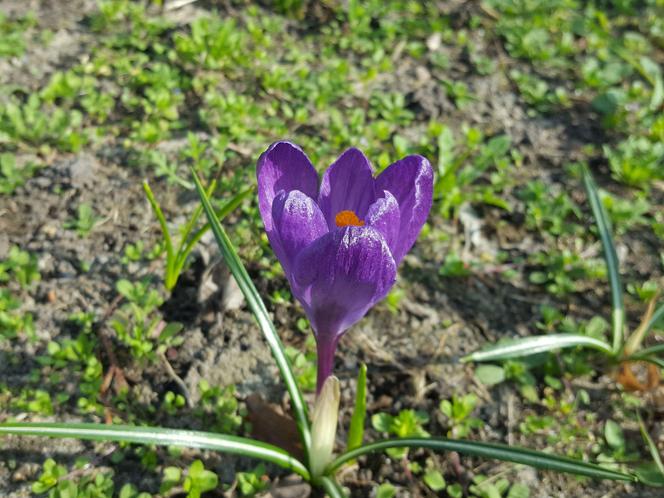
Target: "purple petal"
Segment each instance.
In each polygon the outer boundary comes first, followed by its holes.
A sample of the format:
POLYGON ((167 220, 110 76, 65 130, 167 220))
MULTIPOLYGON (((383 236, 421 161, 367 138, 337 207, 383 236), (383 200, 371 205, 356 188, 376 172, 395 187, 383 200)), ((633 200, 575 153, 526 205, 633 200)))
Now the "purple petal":
POLYGON ((288 278, 292 281, 291 275, 294 261, 299 252, 305 247, 323 235, 328 232, 327 224, 318 206, 312 198, 297 190, 293 190, 287 193, 282 190, 277 194, 272 205, 273 230, 267 234, 277 257, 281 263, 288 278))
POLYGON ((319 340, 332 343, 331 338, 339 335, 363 317, 371 306, 384 297, 394 283, 396 275, 396 265, 389 248, 380 232, 374 228, 349 226, 331 231, 301 251, 295 262, 295 281, 299 287, 298 298, 302 303, 319 340))
POLYGON ((284 141, 280 141, 272 144, 260 157, 257 164, 257 172, 259 207, 264 224, 268 234, 273 229, 272 204, 275 196, 281 191, 289 192, 296 189, 315 200, 318 190, 318 176, 311 162, 300 148, 294 144, 284 141))
POLYGON ((335 228, 335 217, 340 211, 349 210, 354 212, 359 218, 363 219, 369 207, 375 201, 375 191, 372 166, 369 161, 359 149, 351 148, 343 153, 324 173, 319 193, 318 202, 331 230, 335 228))
POLYGON ((399 204, 400 212, 400 235, 393 253, 395 260, 398 264, 414 243, 428 215, 432 204, 433 188, 433 171, 427 159, 418 155, 411 155, 392 164, 376 178, 376 186, 378 190, 386 190, 393 194, 399 204))
POLYGON ((399 205, 395 197, 388 191, 383 191, 384 197, 377 199, 369 208, 366 217, 366 224, 378 230, 383 236, 393 254, 399 239, 400 221, 400 214, 399 205))

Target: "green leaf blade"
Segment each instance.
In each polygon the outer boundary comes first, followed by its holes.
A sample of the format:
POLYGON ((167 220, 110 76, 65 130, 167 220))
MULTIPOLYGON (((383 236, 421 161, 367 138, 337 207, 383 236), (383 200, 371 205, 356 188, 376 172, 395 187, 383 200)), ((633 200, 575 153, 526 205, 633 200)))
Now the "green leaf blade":
POLYGON ((590 204, 600 237, 606 262, 611 293, 612 307, 612 350, 615 355, 621 350, 624 332, 625 313, 622 286, 619 271, 619 263, 612 235, 612 230, 609 217, 600 198, 597 186, 588 168, 583 166, 583 179, 590 204))
POLYGON ((326 476, 322 476, 319 480, 320 485, 326 492, 329 498, 345 498, 346 496, 343 490, 333 477, 326 476))
POLYGON ((636 475, 613 470, 589 463, 573 459, 527 449, 509 446, 502 444, 440 438, 404 438, 378 441, 347 452, 339 456, 325 469, 328 474, 334 472, 347 462, 367 454, 393 448, 423 448, 438 451, 455 451, 462 454, 475 457, 505 461, 529 466, 540 469, 572 474, 594 478, 634 482, 639 481, 636 475))
POLYGON ((305 451, 307 460, 309 449, 311 445, 311 437, 306 405, 300 391, 284 348, 269 315, 264 303, 250 278, 233 245, 218 219, 202 185, 196 173, 192 170, 193 178, 202 204, 220 250, 226 263, 238 284, 269 346, 274 357, 290 396, 292 407, 305 451))
POLYGON ((610 345, 603 341, 583 335, 577 334, 551 334, 542 336, 534 336, 509 340, 493 345, 483 350, 477 351, 462 358, 462 362, 480 362, 504 360, 533 355, 539 353, 572 347, 581 346, 587 347, 601 351, 608 354, 612 354, 612 349, 610 345))
POLYGON ((167 264, 171 265, 174 259, 174 249, 172 241, 165 217, 162 210, 153 193, 146 179, 143 183, 143 188, 147 198, 158 220, 165 242, 167 254, 167 264))
POLYGON ((366 364, 363 363, 360 368, 357 381, 355 405, 352 416, 348 435, 347 446, 348 450, 356 448, 361 446, 363 441, 365 419, 366 417, 366 391, 367 369, 366 364))
POLYGON ((8 423, 0 424, 0 434, 6 434, 79 439, 101 441, 111 441, 166 446, 174 446, 205 449, 255 458, 273 463, 297 473, 307 480, 310 474, 304 465, 281 448, 265 443, 246 438, 199 431, 119 425, 111 425, 84 423, 75 423, 69 424, 36 422, 38 423, 8 423))

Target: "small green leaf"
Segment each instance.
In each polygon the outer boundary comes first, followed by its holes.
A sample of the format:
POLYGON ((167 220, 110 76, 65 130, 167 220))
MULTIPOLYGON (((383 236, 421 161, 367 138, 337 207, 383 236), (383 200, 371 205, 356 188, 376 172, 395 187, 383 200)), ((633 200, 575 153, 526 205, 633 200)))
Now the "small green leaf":
POLYGON ((478 496, 482 498, 501 498, 501 494, 496 486, 487 481, 483 481, 481 484, 475 485, 471 485, 469 489, 473 494, 478 496))
POLYGON ((179 484, 182 478, 182 470, 177 467, 166 467, 163 471, 163 475, 162 482, 160 488, 160 493, 164 494, 171 490, 171 489, 179 484))
POLYGON ((516 483, 512 485, 506 498, 530 498, 530 489, 525 485, 520 483, 516 483))
POLYGON ((447 487, 446 492, 449 497, 450 498, 462 498, 463 494, 463 489, 461 485, 457 483, 456 483, 447 487))
POLYGON ((376 498, 393 498, 396 494, 396 488, 392 484, 388 483, 382 483, 378 488, 376 494, 376 498))
POLYGON ((392 424, 393 418, 392 416, 386 413, 378 413, 373 415, 371 419, 372 425, 374 429, 380 432, 389 432, 391 428, 392 424))
POLYGON ((605 424, 604 430, 605 438, 608 444, 615 450, 625 450, 625 441, 624 434, 622 429, 617 423, 612 420, 607 420, 605 424))
POLYGON ((503 368, 499 366, 495 365, 479 365, 475 370, 475 375, 478 380, 484 384, 490 386, 498 384, 505 380, 505 372, 503 368))
POLYGON ((117 292, 126 298, 130 298, 133 294, 134 290, 133 284, 129 281, 125 279, 121 279, 116 282, 116 288, 117 292))
POLYGON ((431 489, 436 492, 445 489, 446 485, 446 481, 442 475, 438 470, 433 469, 429 469, 425 474, 423 479, 426 485, 431 489))
POLYGON ((453 419, 453 408, 451 402, 448 400, 442 400, 440 403, 439 407, 442 413, 447 417, 451 419, 453 419))

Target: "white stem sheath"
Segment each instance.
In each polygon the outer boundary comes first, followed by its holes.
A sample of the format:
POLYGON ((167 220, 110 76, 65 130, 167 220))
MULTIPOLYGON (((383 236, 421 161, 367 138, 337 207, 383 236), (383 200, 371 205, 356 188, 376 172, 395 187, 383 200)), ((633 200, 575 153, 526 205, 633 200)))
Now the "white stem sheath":
POLYGON ((313 478, 321 475, 327 465, 332 459, 332 454, 335 442, 340 400, 340 389, 339 380, 334 376, 330 376, 326 380, 317 399, 314 407, 312 429, 312 444, 310 452, 310 470, 313 478))

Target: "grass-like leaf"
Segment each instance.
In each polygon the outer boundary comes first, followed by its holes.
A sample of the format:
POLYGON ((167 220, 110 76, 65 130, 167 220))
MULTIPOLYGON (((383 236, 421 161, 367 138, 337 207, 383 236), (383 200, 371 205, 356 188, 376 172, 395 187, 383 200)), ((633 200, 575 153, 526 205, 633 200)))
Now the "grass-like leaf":
POLYGON ((642 436, 650 452, 654 462, 658 469, 664 478, 664 465, 662 462, 658 447, 657 446, 652 439, 646 428, 644 423, 640 416, 638 416, 639 427, 642 436))
POLYGON ((571 347, 582 346, 598 350, 611 355, 613 350, 608 343, 588 336, 576 334, 550 334, 550 335, 526 337, 503 341, 482 350, 473 353, 462 358, 462 361, 467 362, 472 361, 476 362, 505 360, 518 357, 529 356, 538 353, 571 347))
POLYGON ((650 436, 641 417, 637 414, 640 431, 643 438, 650 452, 654 464, 654 468, 651 466, 644 466, 640 469, 637 469, 637 475, 641 481, 648 485, 660 487, 664 485, 664 468, 658 448, 650 436))
POLYGON ((640 357, 638 358, 660 354, 664 352, 664 344, 656 344, 656 345, 646 348, 640 350, 628 358, 630 359, 634 357, 640 357))
POLYGON ((170 267, 175 259, 174 247, 172 241, 165 217, 162 210, 151 189, 146 179, 143 183, 143 188, 147 198, 159 223, 164 240, 167 257, 167 265, 170 267))
POLYGON ((651 363, 655 365, 664 370, 664 359, 656 356, 650 349, 662 349, 658 346, 656 346, 635 354, 623 359, 623 360, 628 361, 641 361, 651 363), (646 352, 648 354, 642 354, 646 352))
POLYGON ((324 489, 327 494, 328 498, 345 498, 345 494, 340 486, 333 477, 327 476, 323 476, 318 479, 318 484, 324 489))
POLYGON ((219 221, 201 184, 197 174, 192 170, 193 178, 203 207, 221 252, 225 261, 238 284, 267 341, 290 395, 292 407, 305 451, 307 459, 311 441, 310 428, 307 413, 307 408, 294 376, 283 346, 269 315, 263 301, 250 278, 233 245, 219 221))
MULTIPOLYGON (((179 274, 184 266, 187 258, 197 243, 210 228, 210 224, 206 223, 190 237, 186 244, 180 250, 176 259, 176 266, 175 270, 179 274)), ((218 219, 221 221, 239 206, 249 194, 253 191, 253 187, 249 187, 237 194, 227 201, 216 213, 218 219)), ((191 219, 198 218, 198 214, 196 212, 191 219)), ((185 229, 185 233, 189 234, 190 230, 185 229)))
POLYGON ((662 306, 658 309, 655 307, 657 306, 656 297, 653 297, 649 302, 640 324, 630 335, 625 342, 622 353, 628 357, 634 354, 640 354, 641 347, 644 340, 657 322, 658 322, 664 312, 664 306, 662 306))
POLYGON ((326 469, 326 473, 330 474, 338 469, 347 462, 358 458, 366 454, 386 450, 392 448, 424 448, 436 451, 454 451, 466 455, 489 459, 493 459, 526 465, 536 468, 572 474, 594 478, 634 482, 638 481, 637 476, 609 469, 593 464, 569 458, 531 450, 499 444, 441 438, 405 438, 378 441, 344 453, 335 459, 326 469))
POLYGON ((653 328, 655 324, 661 320, 664 316, 664 304, 661 304, 655 311, 652 316, 648 322, 646 326, 646 332, 648 332, 653 328))
POLYGON ((88 440, 126 442, 149 445, 174 446, 205 449, 250 457, 270 462, 295 472, 305 479, 309 479, 309 472, 303 464, 282 449, 272 445, 246 438, 198 431, 117 425, 78 423, 67 424, 57 423, 0 423, 0 434, 26 435, 47 437, 72 438, 88 440))
POLYGON ((607 213, 601 201, 596 184, 588 168, 584 165, 583 170, 584 183, 590 204, 600 237, 603 249, 611 292, 612 308, 612 348, 615 355, 622 349, 625 317, 622 286, 619 271, 619 263, 612 235, 612 227, 607 213))
POLYGON ((364 426, 366 414, 366 389, 367 369, 366 364, 363 363, 360 368, 357 381, 355 404, 351 419, 347 442, 347 450, 356 448, 362 445, 364 432, 364 426))

